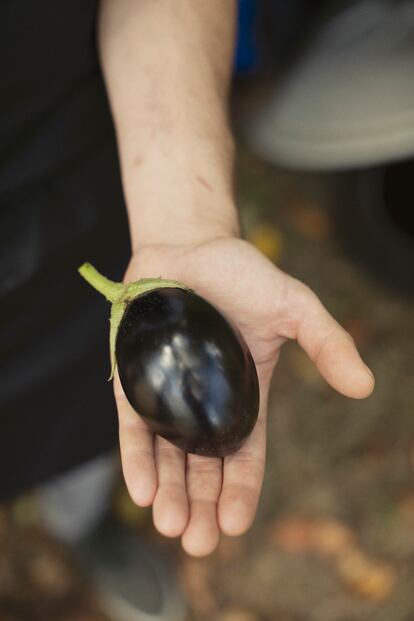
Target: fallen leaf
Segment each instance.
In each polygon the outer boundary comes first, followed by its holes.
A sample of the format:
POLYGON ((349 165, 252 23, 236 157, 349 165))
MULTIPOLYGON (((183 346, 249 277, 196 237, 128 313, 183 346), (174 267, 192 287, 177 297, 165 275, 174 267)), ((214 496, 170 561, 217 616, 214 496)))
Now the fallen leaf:
POLYGON ((144 529, 147 525, 152 524, 152 511, 148 508, 140 507, 135 504, 130 497, 125 487, 121 486, 115 494, 113 504, 114 502, 114 512, 115 514, 123 524, 135 529, 144 529))
POLYGON ((314 550, 319 554, 328 556, 337 555, 353 546, 355 539, 354 533, 345 525, 335 520, 321 520, 314 523, 313 532, 314 550))
POLYGON ((372 342, 373 334, 372 328, 369 322, 359 317, 353 317, 344 320, 342 324, 345 330, 351 335, 358 347, 364 347, 372 342))
POLYGON ((332 234, 332 222, 327 212, 319 206, 313 203, 299 202, 294 202, 290 207, 291 216, 293 224, 297 231, 301 233, 308 238, 317 241, 323 241, 332 234))
POLYGON ((271 542, 287 553, 306 554, 313 554, 333 561, 339 576, 349 588, 359 595, 373 601, 378 602, 385 600, 391 595, 396 584, 397 576, 395 569, 387 564, 371 560, 358 546, 355 535, 350 528, 338 521, 330 519, 320 519, 293 516, 282 519, 271 527, 270 536, 271 542))
POLYGON ((336 565, 339 575, 352 590, 361 596, 376 602, 381 602, 389 598, 393 591, 397 580, 396 570, 388 564, 372 562, 361 550, 353 549, 344 553, 339 557, 336 565))
POLYGON ((33 557, 27 568, 28 576, 33 587, 56 597, 66 593, 68 583, 70 583, 71 577, 70 571, 63 561, 46 553, 38 553, 32 556, 33 557))
POLYGON ((311 531, 310 524, 307 519, 298 517, 288 517, 271 526, 269 540, 275 545, 285 552, 292 553, 307 553, 312 550, 311 531))
POLYGON ((345 525, 333 519, 320 519, 292 516, 279 521, 272 529, 272 541, 283 550, 292 553, 313 553, 324 557, 337 555, 353 546, 355 541, 355 537, 352 531, 345 525))
POLYGON ((268 258, 272 261, 276 263, 280 262, 283 249, 283 239, 280 232, 269 224, 267 225, 262 224, 254 227, 249 236, 249 241, 268 258))

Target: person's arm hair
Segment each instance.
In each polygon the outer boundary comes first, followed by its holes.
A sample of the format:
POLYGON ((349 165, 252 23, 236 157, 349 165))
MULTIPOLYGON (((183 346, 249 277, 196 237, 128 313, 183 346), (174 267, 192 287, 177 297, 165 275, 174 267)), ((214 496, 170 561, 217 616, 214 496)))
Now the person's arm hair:
POLYGON ((117 133, 124 189, 129 218, 133 250, 166 242, 192 243, 219 236, 238 234, 238 221, 233 198, 233 142, 227 121, 227 97, 233 57, 235 21, 235 0, 104 0, 100 9, 98 33, 101 62, 117 133))

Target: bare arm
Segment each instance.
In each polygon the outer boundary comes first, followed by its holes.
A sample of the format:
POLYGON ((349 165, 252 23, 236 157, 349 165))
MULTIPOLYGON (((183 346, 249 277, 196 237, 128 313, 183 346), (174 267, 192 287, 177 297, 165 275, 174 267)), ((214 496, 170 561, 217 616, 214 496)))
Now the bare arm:
POLYGON ((133 247, 165 242, 166 232, 171 235, 171 227, 179 233, 179 243, 193 242, 218 235, 237 233, 238 227, 232 192, 233 144, 227 121, 227 95, 234 45, 235 0, 210 0, 206 2, 187 0, 106 0, 101 5, 99 36, 102 64, 116 127, 133 247))
POLYGON ((287 338, 297 339, 333 388, 351 397, 360 398, 370 395, 374 380, 359 356, 351 339, 306 286, 280 271, 247 243, 237 238, 239 230, 232 188, 233 144, 227 122, 227 94, 232 58, 235 4, 233 0, 104 0, 101 5, 99 36, 102 63, 117 132, 124 188, 129 216, 133 253, 125 279, 130 280, 158 275, 184 282, 224 311, 242 331, 255 359, 260 385, 261 404, 258 423, 241 450, 223 460, 184 454, 165 440, 152 435, 130 407, 116 378, 115 382, 123 471, 130 494, 138 505, 153 505, 154 524, 165 536, 181 536, 184 549, 192 555, 203 556, 215 550, 221 532, 234 536, 245 532, 253 521, 261 488, 265 464, 267 397, 271 378, 282 345, 287 338))

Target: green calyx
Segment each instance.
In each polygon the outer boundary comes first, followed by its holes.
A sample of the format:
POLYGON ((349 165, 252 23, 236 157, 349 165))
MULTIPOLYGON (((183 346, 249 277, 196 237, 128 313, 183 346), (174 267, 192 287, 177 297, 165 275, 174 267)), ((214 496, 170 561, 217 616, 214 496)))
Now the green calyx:
POLYGON ((187 286, 178 281, 161 279, 161 277, 157 278, 145 278, 138 281, 126 284, 112 281, 108 279, 97 271, 90 263, 84 263, 78 270, 80 274, 85 280, 108 300, 112 304, 110 318, 110 344, 111 372, 109 380, 113 379, 116 366, 115 346, 119 326, 128 305, 131 301, 143 294, 155 289, 164 288, 168 287, 189 290, 187 286))

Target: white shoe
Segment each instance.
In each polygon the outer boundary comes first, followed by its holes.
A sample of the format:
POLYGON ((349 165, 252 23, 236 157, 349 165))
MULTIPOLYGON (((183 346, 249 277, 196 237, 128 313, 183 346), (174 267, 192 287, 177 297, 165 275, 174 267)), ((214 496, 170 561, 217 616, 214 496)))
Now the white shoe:
POLYGON ((246 138, 253 150, 270 161, 292 167, 310 169, 326 169, 350 168, 381 163, 414 154, 414 5, 413 1, 362 0, 347 6, 325 21, 316 32, 305 53, 287 77, 276 89, 271 99, 248 127, 246 138))

